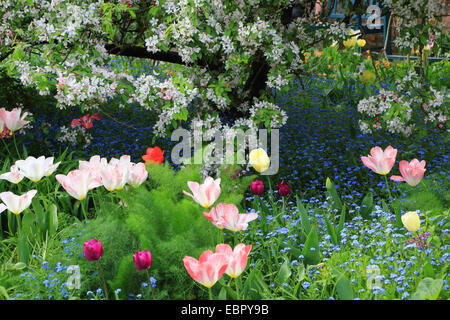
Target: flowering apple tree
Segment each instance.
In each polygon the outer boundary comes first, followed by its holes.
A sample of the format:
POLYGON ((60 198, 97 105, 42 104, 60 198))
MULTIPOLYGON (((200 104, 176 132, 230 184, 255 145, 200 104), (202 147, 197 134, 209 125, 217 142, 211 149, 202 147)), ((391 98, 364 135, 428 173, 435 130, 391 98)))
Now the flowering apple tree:
MULTIPOLYGON (((317 43, 329 44, 334 40, 344 40, 348 38, 347 24, 351 22, 353 11, 349 10, 345 19, 331 22, 326 20, 327 0, 224 0, 116 0, 112 1, 98 0, 3 0, 0 10, 0 69, 6 70, 10 77, 19 78, 24 85, 36 87, 40 93, 55 95, 59 109, 74 105, 93 113, 102 105, 113 99, 120 99, 122 105, 137 103, 146 109, 159 114, 159 119, 154 127, 155 136, 164 136, 181 123, 190 120, 190 125, 217 129, 234 128, 279 127, 285 123, 287 116, 272 100, 269 90, 281 90, 293 79, 302 75, 303 52, 317 43), (146 58, 182 65, 168 77, 162 70, 136 76, 129 70, 116 71, 110 66, 117 56, 146 58)), ((364 1, 356 0, 351 7, 364 11, 364 1)), ((390 0, 393 5, 402 1, 390 0)))
POLYGON ((113 98, 121 97, 123 104, 137 102, 144 108, 156 112, 161 116, 155 126, 155 133, 162 137, 181 121, 193 118, 198 126, 199 121, 206 127, 222 128, 220 115, 229 114, 234 121, 230 126, 254 126, 280 127, 286 120, 286 114, 263 93, 265 88, 280 89, 301 72, 303 50, 319 41, 335 37, 344 39, 346 25, 336 22, 317 28, 310 27, 320 22, 320 16, 314 14, 314 1, 300 1, 280 0, 276 1, 246 0, 230 1, 176 0, 118 0, 114 1, 94 0, 79 1, 67 0, 4 0, 0 9, 0 64, 11 76, 18 77, 24 85, 36 86, 41 94, 54 94, 60 108, 77 105, 86 110, 93 109, 113 98), (136 77, 126 71, 117 73, 108 66, 117 55, 152 59, 185 65, 163 81, 157 71, 136 77))

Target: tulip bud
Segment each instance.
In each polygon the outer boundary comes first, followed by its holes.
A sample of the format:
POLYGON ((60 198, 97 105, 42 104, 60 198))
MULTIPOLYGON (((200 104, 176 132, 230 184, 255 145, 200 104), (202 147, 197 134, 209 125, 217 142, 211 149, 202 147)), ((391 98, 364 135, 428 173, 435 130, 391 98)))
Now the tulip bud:
POLYGON ((252 182, 250 186, 251 192, 256 195, 261 195, 264 190, 264 186, 262 181, 258 180, 256 180, 252 182))
POLYGON ((286 196, 290 194, 290 187, 287 182, 282 182, 278 184, 278 192, 280 195, 281 196, 286 196))
POLYGON ((85 256, 88 261, 93 261, 97 260, 101 258, 103 254, 103 250, 102 243, 98 241, 94 238, 84 243, 84 249, 83 251, 85 256))
POLYGON ((133 260, 137 269, 140 270, 144 270, 150 268, 150 267, 152 263, 152 258, 150 250, 144 250, 136 253, 134 256, 133 254, 133 260))
POLYGON ((401 218, 402 222, 406 229, 412 232, 416 232, 420 227, 420 219, 418 214, 414 211, 412 211, 405 213, 401 218))

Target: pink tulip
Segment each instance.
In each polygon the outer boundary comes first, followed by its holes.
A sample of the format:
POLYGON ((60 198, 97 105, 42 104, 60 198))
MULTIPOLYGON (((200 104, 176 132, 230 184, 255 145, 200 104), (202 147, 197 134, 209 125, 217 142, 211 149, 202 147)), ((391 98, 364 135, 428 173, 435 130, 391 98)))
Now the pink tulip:
POLYGON ((33 198, 36 194, 38 190, 29 190, 26 194, 19 196, 11 192, 4 192, 0 193, 0 198, 4 204, 0 208, 0 212, 7 209, 14 214, 18 215, 30 206, 33 198))
POLYGON ((137 254, 133 255, 133 260, 137 269, 140 270, 144 270, 150 268, 152 263, 152 258, 150 250, 143 250, 135 253, 137 254))
POLYGON ((109 162, 110 165, 114 165, 118 164, 130 167, 132 166, 131 157, 128 155, 123 155, 119 158, 121 159, 112 158, 109 162))
POLYGON ((425 160, 420 161, 414 158, 410 163, 404 160, 400 161, 399 166, 400 172, 402 176, 391 176, 391 180, 400 181, 406 181, 409 185, 413 187, 419 184, 426 170, 425 168, 426 162, 425 160))
POLYGON ((192 278, 204 286, 210 288, 220 279, 227 269, 228 265, 228 260, 225 254, 218 253, 214 253, 210 250, 206 250, 200 255, 199 260, 189 256, 185 256, 183 259, 184 265, 187 271, 192 278))
POLYGON ((137 187, 139 186, 147 179, 148 175, 145 164, 144 163, 140 163, 136 164, 133 163, 130 169, 129 173, 129 177, 127 183, 136 188, 137 187))
POLYGON ((32 156, 28 156, 25 160, 17 160, 15 163, 21 174, 28 178, 30 180, 34 182, 38 182, 40 180, 45 176, 46 177, 50 176, 58 167, 61 162, 54 163, 53 165, 54 157, 45 158, 45 156, 41 156, 37 158, 32 156))
POLYGON ((220 187, 220 183, 221 179, 219 178, 215 180, 211 177, 208 176, 204 181, 204 183, 200 185, 198 182, 188 181, 188 186, 193 194, 188 193, 183 190, 183 193, 191 197, 199 204, 205 208, 209 208, 217 200, 219 196, 221 191, 220 187))
POLYGON ((108 162, 106 158, 102 158, 98 155, 96 155, 91 157, 89 161, 79 161, 79 169, 82 170, 87 169, 98 172, 103 168, 107 166, 108 162))
POLYGON ((388 146, 384 151, 379 147, 377 146, 372 148, 370 152, 372 154, 367 157, 360 157, 365 166, 377 173, 383 175, 385 175, 389 173, 395 163, 397 153, 397 149, 395 149, 391 146, 388 146))
POLYGON ((25 113, 21 115, 21 109, 19 108, 15 108, 11 111, 8 111, 3 108, 1 109, 0 110, 0 117, 3 121, 4 125, 12 132, 14 132, 20 129, 24 126, 30 122, 23 119, 29 114, 26 111, 25 113))
POLYGON ((119 163, 113 162, 113 163, 100 170, 100 176, 103 186, 109 191, 120 190, 124 187, 128 180, 129 176, 129 167, 127 163, 119 163))
POLYGON ((12 165, 10 169, 10 172, 5 173, 0 175, 0 179, 8 180, 8 181, 12 183, 17 184, 22 181, 23 177, 24 177, 20 172, 16 165, 12 165))
POLYGON ((218 244, 216 247, 216 253, 221 253, 225 254, 228 258, 228 266, 225 272, 228 275, 233 278, 239 277, 244 270, 247 264, 248 259, 248 255, 253 245, 247 245, 240 243, 233 250, 230 245, 226 244, 218 244))
POLYGON ((209 220, 215 225, 220 228, 225 228, 235 232, 246 230, 250 221, 255 220, 259 215, 255 213, 245 214, 240 214, 238 209, 235 204, 231 204, 219 203, 216 207, 211 209, 210 213, 203 212, 204 216, 209 220))
POLYGON ((88 241, 84 242, 84 247, 83 251, 85 256, 88 261, 94 261, 99 260, 102 256, 104 252, 103 250, 102 243, 98 241, 95 238, 88 241))
POLYGON ((95 176, 87 169, 83 170, 74 170, 69 172, 67 176, 60 174, 56 175, 56 179, 71 196, 79 200, 83 200, 86 196, 88 191, 101 185, 100 180, 95 178, 95 176))

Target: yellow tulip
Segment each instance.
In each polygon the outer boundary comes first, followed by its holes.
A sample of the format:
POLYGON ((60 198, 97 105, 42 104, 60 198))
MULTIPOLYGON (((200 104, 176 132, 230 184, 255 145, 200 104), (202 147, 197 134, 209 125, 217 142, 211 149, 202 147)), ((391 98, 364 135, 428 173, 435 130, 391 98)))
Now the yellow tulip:
POLYGON ((344 41, 343 42, 344 46, 347 48, 351 48, 355 46, 357 41, 356 38, 357 37, 352 37, 344 41))
POLYGON ((270 164, 270 159, 265 150, 261 148, 259 148, 251 151, 249 155, 249 164, 253 166, 253 167, 257 172, 261 173, 267 170, 270 164))
POLYGON ((362 48, 363 47, 366 45, 366 41, 364 39, 361 39, 357 40, 357 42, 358 46, 362 48))
POLYGON ((343 42, 344 46, 347 48, 351 48, 355 46, 357 42, 357 40, 356 36, 352 36, 356 33, 355 32, 353 29, 349 29, 347 32, 351 37, 343 42))
POLYGON ((420 219, 418 214, 414 211, 410 211, 410 212, 405 213, 401 218, 403 224, 406 229, 412 232, 416 232, 420 227, 420 219))

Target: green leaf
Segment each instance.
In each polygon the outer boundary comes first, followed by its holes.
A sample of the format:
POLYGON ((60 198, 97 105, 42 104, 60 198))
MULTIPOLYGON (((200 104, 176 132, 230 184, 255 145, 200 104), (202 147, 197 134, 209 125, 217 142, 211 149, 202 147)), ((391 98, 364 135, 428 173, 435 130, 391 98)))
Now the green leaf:
POLYGON ((332 226, 331 222, 330 222, 328 217, 326 213, 325 212, 324 217, 326 224, 328 234, 331 236, 332 243, 335 245, 338 245, 338 241, 334 226, 332 226))
POLYGON ((247 300, 251 294, 257 296, 254 298, 261 298, 263 293, 265 292, 269 292, 269 291, 268 287, 260 270, 256 267, 254 267, 248 276, 244 284, 243 289, 243 295, 247 300))
POLYGON ((383 199, 382 202, 382 208, 383 212, 387 212, 386 213, 390 212, 389 208, 385 201, 383 199))
POLYGON ((443 285, 443 280, 441 279, 434 279, 427 277, 423 279, 422 279, 419 284, 417 288, 416 292, 411 295, 411 299, 414 300, 436 300, 438 297, 443 285))
POLYGON ((289 267, 288 261, 286 258, 284 262, 281 266, 276 278, 276 283, 281 286, 282 285, 287 282, 292 273, 289 267))
POLYGON ((363 198, 360 209, 360 214, 364 219, 368 220, 370 219, 370 215, 372 212, 374 207, 373 200, 373 196, 372 192, 368 192, 364 198, 363 198))
POLYGON ((220 291, 218 296, 218 300, 226 300, 227 298, 227 292, 225 288, 223 286, 220 291))
POLYGON ((57 207, 54 203, 50 206, 49 217, 49 234, 51 235, 55 234, 58 228, 58 224, 57 207))
POLYGON ((19 262, 24 262, 22 263, 28 264, 30 252, 29 249, 28 240, 26 234, 27 233, 22 232, 19 234, 17 247, 18 251, 19 258, 19 262))
POLYGON ((305 264, 311 265, 315 265, 319 263, 320 262, 320 258, 319 243, 318 234, 315 227, 312 227, 311 232, 309 233, 304 245, 302 253, 304 257, 304 260, 305 264))
POLYGON ((309 234, 311 231, 311 227, 308 216, 307 211, 300 200, 298 196, 296 194, 297 210, 300 212, 301 224, 302 231, 306 234, 309 234))
POLYGON ((7 300, 11 299, 10 298, 8 294, 7 295, 7 290, 4 288, 6 287, 0 286, 0 296, 2 296, 7 300))
POLYGON ((23 270, 26 266, 26 264, 22 262, 19 262, 14 265, 14 270, 23 270))
POLYGON ((342 273, 339 271, 335 269, 333 269, 333 273, 335 274, 337 278, 336 283, 336 290, 338 294, 340 300, 352 300, 354 299, 354 295, 351 283, 344 273, 342 273))
POLYGON ((25 212, 22 218, 22 230, 24 231, 30 236, 34 235, 35 233, 36 232, 34 222, 35 224, 36 219, 35 215, 32 214, 28 212, 25 212))
POLYGON ((329 178, 327 178, 326 182, 326 186, 328 193, 330 197, 332 207, 337 210, 340 211, 342 210, 342 203, 340 198, 337 192, 336 187, 332 180, 329 178))
POLYGON ((435 276, 435 272, 433 267, 429 261, 427 261, 423 267, 424 275, 425 277, 434 278, 435 276))
POLYGON ((337 235, 339 242, 340 240, 340 234, 342 230, 343 229, 345 224, 346 210, 346 204, 344 204, 344 205, 341 212, 339 223, 337 230, 337 235))
POLYGON ((37 222, 40 227, 44 224, 45 218, 45 214, 43 206, 42 206, 38 197, 34 197, 32 200, 32 208, 37 218, 37 222))

